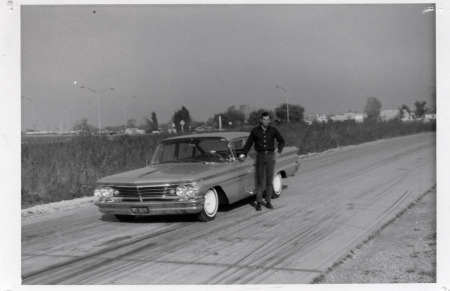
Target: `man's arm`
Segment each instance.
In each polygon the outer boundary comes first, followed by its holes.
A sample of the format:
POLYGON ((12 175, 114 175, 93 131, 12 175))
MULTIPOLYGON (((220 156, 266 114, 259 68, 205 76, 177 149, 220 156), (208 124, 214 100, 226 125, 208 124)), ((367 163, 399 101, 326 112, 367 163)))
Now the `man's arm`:
POLYGON ((285 141, 283 137, 281 135, 277 129, 274 130, 276 130, 275 135, 276 141, 277 139, 278 147, 278 152, 280 155, 285 145, 285 141))
POLYGON ((242 154, 246 157, 249 151, 255 140, 255 138, 253 130, 252 130, 250 134, 248 139, 247 140, 245 145, 244 146, 242 154))

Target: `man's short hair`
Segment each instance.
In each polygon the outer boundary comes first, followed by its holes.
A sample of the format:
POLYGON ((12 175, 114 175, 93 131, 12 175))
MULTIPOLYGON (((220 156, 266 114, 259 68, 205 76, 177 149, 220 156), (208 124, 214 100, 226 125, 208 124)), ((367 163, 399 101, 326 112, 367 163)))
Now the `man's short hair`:
POLYGON ((261 115, 261 119, 268 116, 271 117, 270 113, 266 111, 267 112, 263 112, 261 115))

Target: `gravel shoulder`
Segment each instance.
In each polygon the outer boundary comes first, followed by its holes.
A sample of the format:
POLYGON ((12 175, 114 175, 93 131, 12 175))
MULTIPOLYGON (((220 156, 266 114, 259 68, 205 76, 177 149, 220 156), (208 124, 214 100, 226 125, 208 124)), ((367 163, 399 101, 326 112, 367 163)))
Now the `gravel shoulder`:
POLYGON ((436 283, 436 189, 434 188, 420 197, 403 211, 398 214, 395 219, 389 222, 341 260, 337 262, 324 274, 315 279, 313 283, 326 284, 353 283, 436 283))
POLYGON ((89 197, 84 197, 71 200, 66 200, 58 202, 50 203, 46 204, 38 205, 21 210, 21 216, 22 220, 24 220, 42 216, 66 211, 87 206, 93 204, 94 198, 93 196, 89 197))

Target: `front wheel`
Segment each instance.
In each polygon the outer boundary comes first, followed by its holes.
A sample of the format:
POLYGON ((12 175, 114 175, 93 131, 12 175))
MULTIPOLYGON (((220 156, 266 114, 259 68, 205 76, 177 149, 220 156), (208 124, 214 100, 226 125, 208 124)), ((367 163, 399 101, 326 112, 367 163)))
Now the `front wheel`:
POLYGON ((272 198, 275 199, 280 197, 282 190, 282 177, 280 173, 278 173, 274 176, 273 183, 273 193, 272 198))
POLYGON ((214 189, 209 189, 206 193, 204 197, 205 199, 203 211, 199 213, 198 218, 200 221, 207 222, 215 219, 218 210, 219 202, 217 191, 214 189))

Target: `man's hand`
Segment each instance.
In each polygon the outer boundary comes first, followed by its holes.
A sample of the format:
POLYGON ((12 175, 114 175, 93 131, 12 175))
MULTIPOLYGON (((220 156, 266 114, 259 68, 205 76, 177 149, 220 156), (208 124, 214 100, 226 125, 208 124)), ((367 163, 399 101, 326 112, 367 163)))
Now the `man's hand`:
POLYGON ((238 158, 238 160, 243 161, 245 159, 245 155, 244 154, 240 154, 238 158))
POLYGON ((276 150, 274 157, 276 160, 280 155, 281 154, 277 151, 276 150))

